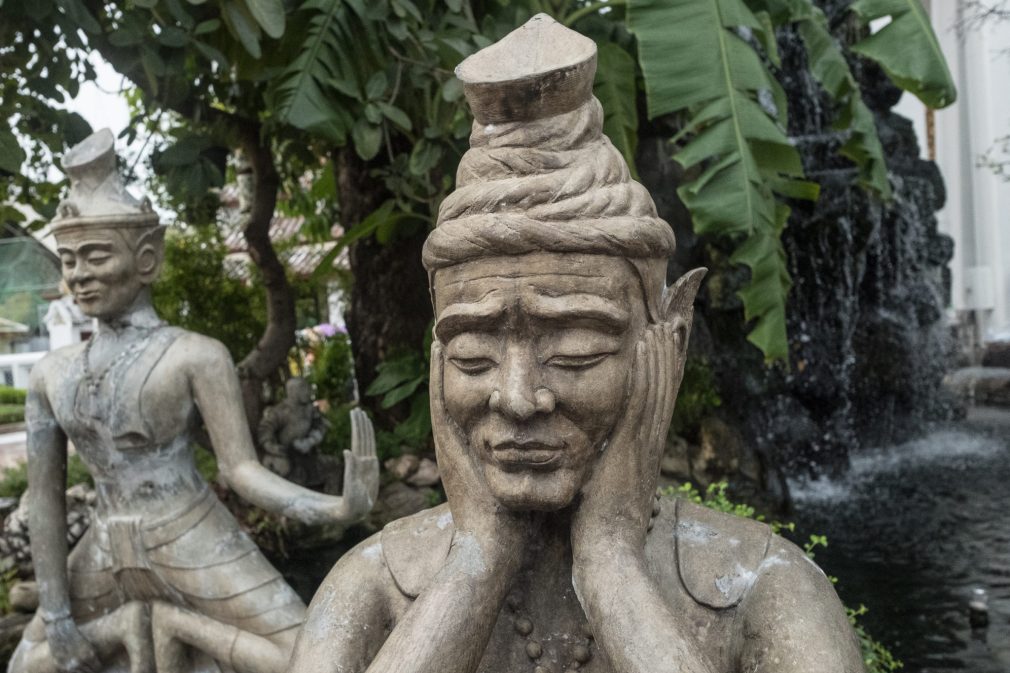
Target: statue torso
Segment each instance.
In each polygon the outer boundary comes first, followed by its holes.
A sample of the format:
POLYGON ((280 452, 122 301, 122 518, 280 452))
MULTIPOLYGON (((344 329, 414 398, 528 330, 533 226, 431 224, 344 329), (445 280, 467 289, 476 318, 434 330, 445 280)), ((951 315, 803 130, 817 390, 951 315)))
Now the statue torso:
MULTIPOLYGON (((743 630, 738 609, 766 566, 772 537, 768 526, 717 512, 680 500, 664 499, 647 541, 646 554, 649 570, 659 591, 686 628, 703 644, 717 670, 736 672, 743 630)), ((570 551, 557 547, 533 553, 537 563, 528 564, 515 576, 478 670, 482 673, 539 673, 537 666, 554 673, 614 673, 591 636, 585 616, 572 584, 570 551)), ((409 598, 416 598, 440 568, 451 543, 453 527, 448 507, 442 506, 390 524, 381 535, 383 556, 396 587, 409 598)), ((619 577, 613 591, 622 591, 619 577)), ((776 538, 776 545, 789 543, 776 538)))
POLYGON ((184 330, 163 326, 152 330, 136 331, 122 335, 116 342, 114 352, 84 361, 90 350, 87 346, 76 346, 53 353, 47 368, 47 393, 55 418, 95 479, 99 515, 127 514, 143 516, 162 516, 203 491, 205 484, 195 468, 191 444, 199 416, 186 377, 180 370, 178 356, 172 349, 184 330))

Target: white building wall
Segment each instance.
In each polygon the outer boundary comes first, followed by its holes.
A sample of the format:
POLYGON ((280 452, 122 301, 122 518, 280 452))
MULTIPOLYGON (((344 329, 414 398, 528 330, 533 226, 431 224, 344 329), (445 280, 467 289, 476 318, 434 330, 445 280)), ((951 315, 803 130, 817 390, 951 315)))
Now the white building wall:
MULTIPOLYGON (((961 23, 964 0, 926 0, 936 32, 958 88, 958 100, 952 107, 934 112, 936 160, 946 183, 948 197, 945 207, 938 214, 940 229, 955 240, 955 250, 952 262, 952 308, 963 317, 976 321, 983 340, 1010 340, 1010 183, 980 164, 982 156, 992 147, 997 138, 1010 134, 1010 29, 1010 23, 991 23, 959 36, 957 28, 961 23)), ((897 108, 898 112, 912 119, 918 133, 924 158, 928 158, 927 111, 914 97, 906 94, 897 108)))

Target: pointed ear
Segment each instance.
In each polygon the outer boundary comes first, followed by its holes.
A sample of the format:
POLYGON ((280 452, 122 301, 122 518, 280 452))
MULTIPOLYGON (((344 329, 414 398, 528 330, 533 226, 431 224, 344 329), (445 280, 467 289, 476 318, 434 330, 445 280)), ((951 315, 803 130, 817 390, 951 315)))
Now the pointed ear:
POLYGON ((135 252, 138 268, 138 272, 143 283, 150 284, 157 278, 164 255, 164 240, 166 228, 159 225, 140 235, 137 241, 135 252))
POLYGON ((661 320, 672 323, 677 331, 680 350, 686 351, 687 341, 692 327, 694 301, 703 279, 707 273, 707 268, 698 268, 688 272, 681 277, 671 286, 666 288, 663 295, 661 320))

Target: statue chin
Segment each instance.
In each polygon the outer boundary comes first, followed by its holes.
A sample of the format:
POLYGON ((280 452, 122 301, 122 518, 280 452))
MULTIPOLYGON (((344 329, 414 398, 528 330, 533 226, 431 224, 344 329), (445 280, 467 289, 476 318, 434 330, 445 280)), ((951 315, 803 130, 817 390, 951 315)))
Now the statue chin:
POLYGON ((504 470, 494 465, 485 465, 485 476, 492 496, 505 508, 514 511, 558 511, 571 505, 583 482, 583 475, 567 466, 548 471, 522 470, 504 470))

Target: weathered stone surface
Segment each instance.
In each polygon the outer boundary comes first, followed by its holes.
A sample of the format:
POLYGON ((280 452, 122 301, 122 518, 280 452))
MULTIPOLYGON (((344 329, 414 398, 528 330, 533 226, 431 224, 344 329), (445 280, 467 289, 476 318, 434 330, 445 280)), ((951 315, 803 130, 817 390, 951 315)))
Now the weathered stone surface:
MULTIPOLYGON (((690 271, 666 286, 667 258, 674 252, 674 236, 603 131, 603 111, 592 95, 595 45, 540 14, 505 38, 466 60, 457 71, 475 118, 470 149, 461 161, 455 191, 445 199, 424 251, 435 312, 429 392, 435 447, 448 503, 396 521, 343 557, 317 593, 292 660, 291 673, 350 669, 500 673, 585 670, 594 673, 635 673, 673 667, 685 673, 860 673, 863 669, 858 644, 831 584, 801 550, 777 537, 765 525, 655 495, 660 466, 683 369, 702 269, 690 271)), ((744 464, 747 452, 729 427, 712 420, 705 429, 705 469, 744 464)))

